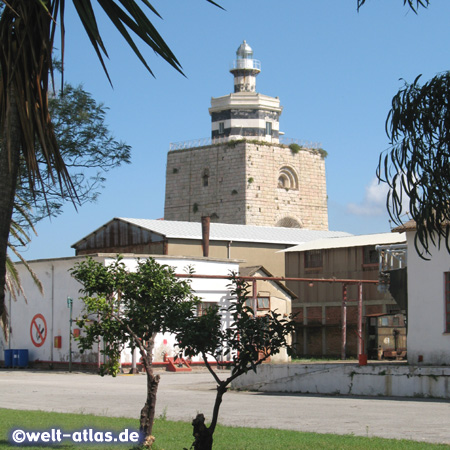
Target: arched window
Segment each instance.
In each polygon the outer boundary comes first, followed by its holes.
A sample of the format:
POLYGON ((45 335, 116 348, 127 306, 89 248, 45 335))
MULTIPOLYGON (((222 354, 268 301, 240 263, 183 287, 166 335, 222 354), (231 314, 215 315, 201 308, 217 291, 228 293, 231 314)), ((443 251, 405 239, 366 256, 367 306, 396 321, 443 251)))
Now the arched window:
POLYGON ((278 187, 281 188, 298 190, 298 178, 296 173, 292 167, 285 166, 280 169, 278 177, 278 187))
POLYGON ((276 223, 276 227, 293 228, 302 228, 302 226, 300 222, 298 220, 291 217, 284 217, 284 218, 280 220, 276 223))

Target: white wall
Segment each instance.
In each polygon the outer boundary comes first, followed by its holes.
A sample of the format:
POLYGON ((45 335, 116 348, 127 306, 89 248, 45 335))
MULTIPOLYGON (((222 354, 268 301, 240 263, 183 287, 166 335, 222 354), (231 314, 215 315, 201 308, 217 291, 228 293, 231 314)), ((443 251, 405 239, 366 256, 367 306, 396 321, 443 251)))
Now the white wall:
MULTIPOLYGON (((192 267, 195 274, 202 275, 218 275, 229 276, 231 272, 239 272, 239 263, 231 261, 206 260, 191 258, 183 258, 156 256, 155 259, 158 263, 174 267, 177 274, 181 274, 188 273, 188 267, 192 267)), ((230 283, 228 279, 199 279, 193 278, 191 285, 196 294, 202 301, 211 302, 216 302, 220 308, 225 308, 229 306, 231 297, 227 285, 230 283)), ((176 344, 175 336, 168 333, 163 334, 161 333, 155 337, 154 356, 154 362, 162 362, 164 358, 164 353, 169 357, 173 357, 178 355, 178 349, 175 344, 176 344)), ((137 260, 133 258, 126 258, 123 260, 128 270, 134 270, 137 265, 137 260)), ((130 363, 132 359, 130 350, 126 348, 122 354, 122 363, 130 363)), ((230 318, 228 313, 222 312, 222 326, 226 327, 230 325, 230 318)), ((105 264, 110 264, 115 258, 105 258, 105 264)), ((193 357, 192 361, 200 361, 201 357, 193 357)))
MULTIPOLYGON (((74 264, 83 258, 63 258, 50 260, 40 260, 29 263, 43 285, 44 291, 43 296, 38 290, 28 272, 22 264, 16 264, 27 299, 20 297, 15 301, 11 299, 8 292, 6 296, 12 332, 8 343, 6 343, 2 335, 0 338, 0 348, 3 354, 3 349, 29 349, 29 361, 69 361, 69 338, 70 320, 67 299, 68 295, 73 298, 73 319, 81 315, 82 303, 78 298, 78 293, 80 286, 70 275, 68 271, 74 264), (41 314, 45 322, 45 330, 42 334, 43 342, 37 331, 36 325, 42 329, 44 322, 40 317, 33 321, 37 314, 41 314), (61 336, 62 347, 58 349, 53 346, 55 336, 61 336)), ((76 344, 73 344, 73 361, 82 362, 93 362, 97 360, 96 352, 81 356, 77 349, 76 344)))
MULTIPOLYGON (((30 265, 43 284, 44 294, 40 294, 29 274, 22 264, 17 264, 18 269, 27 298, 27 303, 22 296, 16 301, 11 300, 8 293, 6 299, 9 312, 12 331, 9 342, 5 342, 3 336, 0 337, 0 360, 4 359, 4 349, 28 349, 30 361, 69 362, 69 339, 70 333, 69 312, 67 297, 73 298, 73 320, 81 316, 83 304, 79 297, 80 284, 71 277, 69 269, 85 258, 81 256, 66 258, 31 261, 30 265), (54 347, 54 336, 61 336, 62 347, 58 349, 54 347), (45 329, 40 336, 36 327, 42 328, 44 324, 45 319, 45 329), (42 344, 41 335, 45 339, 42 344)), ((238 271, 239 267, 237 262, 167 257, 156 257, 159 263, 174 266, 177 273, 185 273, 186 266, 192 266, 196 274, 209 275, 229 275, 231 271, 238 271)), ((216 302, 221 306, 226 306, 229 301, 228 280, 193 279, 192 286, 197 295, 205 301, 216 302)), ((175 340, 173 336, 160 334, 157 338, 155 345, 155 361, 162 361, 162 351, 173 357, 175 340)), ((98 347, 81 355, 78 350, 76 342, 72 341, 72 362, 93 363, 98 362, 98 347)), ((125 257, 124 262, 129 269, 136 267, 136 258, 125 257)), ((115 259, 111 257, 97 257, 93 258, 108 265, 115 259)), ((124 351, 122 362, 131 362, 130 351, 124 351)), ((229 320, 224 318, 224 327, 229 320)))
POLYGON ((364 366, 350 363, 328 364, 312 363, 314 364, 263 364, 257 368, 256 373, 250 371, 234 380, 232 386, 236 389, 266 392, 281 392, 338 395, 359 395, 368 396, 429 397, 450 399, 450 389, 448 381, 450 374, 450 367, 421 367, 402 364, 371 364, 364 366))
POLYGON ((445 332, 445 307, 444 272, 450 271, 450 255, 443 244, 441 250, 433 248, 431 260, 425 261, 419 257, 414 247, 414 232, 407 232, 408 256, 408 263, 407 268, 408 276, 408 361, 412 364, 418 364, 420 354, 423 358, 423 364, 450 365, 450 334, 445 332))

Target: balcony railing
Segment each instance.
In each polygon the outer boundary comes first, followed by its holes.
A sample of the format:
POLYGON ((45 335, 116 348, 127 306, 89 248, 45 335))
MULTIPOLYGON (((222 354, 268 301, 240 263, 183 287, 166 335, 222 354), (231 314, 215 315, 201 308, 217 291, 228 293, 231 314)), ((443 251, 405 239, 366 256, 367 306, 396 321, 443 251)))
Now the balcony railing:
MULTIPOLYGON (((202 138, 179 142, 170 143, 170 151, 187 149, 191 148, 202 147, 221 144, 233 140, 259 140, 257 136, 249 136, 245 137, 241 136, 226 136, 228 137, 212 138, 202 138)), ((284 145, 289 145, 294 143, 304 148, 313 149, 317 150, 322 147, 319 143, 281 136, 275 142, 284 145)), ((260 140, 266 142, 262 138, 260 140)))
POLYGON ((248 69, 253 70, 261 71, 261 63, 259 60, 249 59, 237 59, 230 63, 230 70, 248 69))

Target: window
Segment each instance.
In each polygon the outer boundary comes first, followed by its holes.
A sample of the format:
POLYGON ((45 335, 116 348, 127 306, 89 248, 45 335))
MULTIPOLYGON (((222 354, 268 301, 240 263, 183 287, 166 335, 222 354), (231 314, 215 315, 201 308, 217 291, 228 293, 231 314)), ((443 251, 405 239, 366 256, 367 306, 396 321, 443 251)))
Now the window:
POLYGON ((258 297, 257 300, 257 307, 258 311, 261 310, 269 310, 270 308, 270 298, 268 297, 258 297))
POLYGON ((218 133, 220 134, 224 134, 224 122, 219 122, 219 128, 218 133))
POLYGON ((293 189, 298 190, 298 179, 297 175, 295 171, 292 167, 284 166, 279 170, 278 179, 278 187, 286 189, 293 189))
MULTIPOLYGON (((270 309, 270 297, 266 296, 258 296, 257 299, 257 311, 268 310, 270 309)), ((248 298, 245 303, 247 307, 253 308, 253 298, 248 298)))
POLYGON ((445 312, 446 316, 445 325, 445 331, 446 333, 450 333, 450 272, 446 272, 444 273, 445 279, 445 312))
POLYGON ((323 255, 321 250, 312 250, 310 251, 306 251, 305 254, 305 261, 304 261, 306 270, 307 269, 316 268, 321 268, 323 265, 323 255))
POLYGON ((205 187, 207 187, 209 184, 209 171, 208 169, 204 169, 202 177, 203 185, 205 187))
POLYGON ((204 315, 208 309, 209 310, 211 308, 217 308, 218 310, 218 303, 214 302, 201 302, 197 307, 197 315, 200 316, 204 315))
POLYGON ((378 252, 375 248, 375 246, 367 246, 363 248, 363 264, 378 264, 378 252))
POLYGON ((272 135, 272 123, 270 122, 266 122, 266 135, 272 135))

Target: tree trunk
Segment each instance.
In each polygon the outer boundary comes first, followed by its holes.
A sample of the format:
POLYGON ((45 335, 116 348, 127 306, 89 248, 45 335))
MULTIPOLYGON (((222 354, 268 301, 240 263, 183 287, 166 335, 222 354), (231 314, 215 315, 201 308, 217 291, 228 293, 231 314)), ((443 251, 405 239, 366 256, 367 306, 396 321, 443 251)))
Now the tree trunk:
POLYGON ((206 427, 205 423, 205 419, 204 415, 200 413, 195 418, 192 422, 193 430, 193 435, 195 439, 192 447, 196 450, 211 450, 213 443, 213 437, 210 428, 206 427))
POLYGON ((217 386, 217 392, 214 406, 212 422, 209 427, 206 427, 205 422, 205 418, 203 414, 198 414, 192 423, 193 429, 193 435, 195 439, 193 445, 194 450, 212 450, 213 442, 213 435, 217 424, 219 411, 223 395, 227 391, 226 382, 223 382, 217 386))
POLYGON ((152 429, 155 417, 156 399, 157 391, 160 379, 160 375, 154 375, 152 367, 152 353, 154 342, 154 337, 147 343, 145 355, 141 353, 143 359, 143 363, 147 378, 147 397, 146 402, 141 411, 140 420, 140 425, 141 443, 146 447, 151 448, 152 445, 155 439, 152 435, 152 429))
POLYGON ((19 166, 21 146, 21 139, 20 122, 14 94, 11 94, 11 106, 9 112, 9 119, 6 123, 5 129, 1 130, 2 140, 0 147, 0 248, 0 316, 3 326, 7 326, 6 319, 5 292, 6 264, 6 259, 11 222, 13 211, 19 166), (6 128, 9 122, 9 133, 6 132, 6 128), (5 141, 9 135, 9 142, 5 141))

